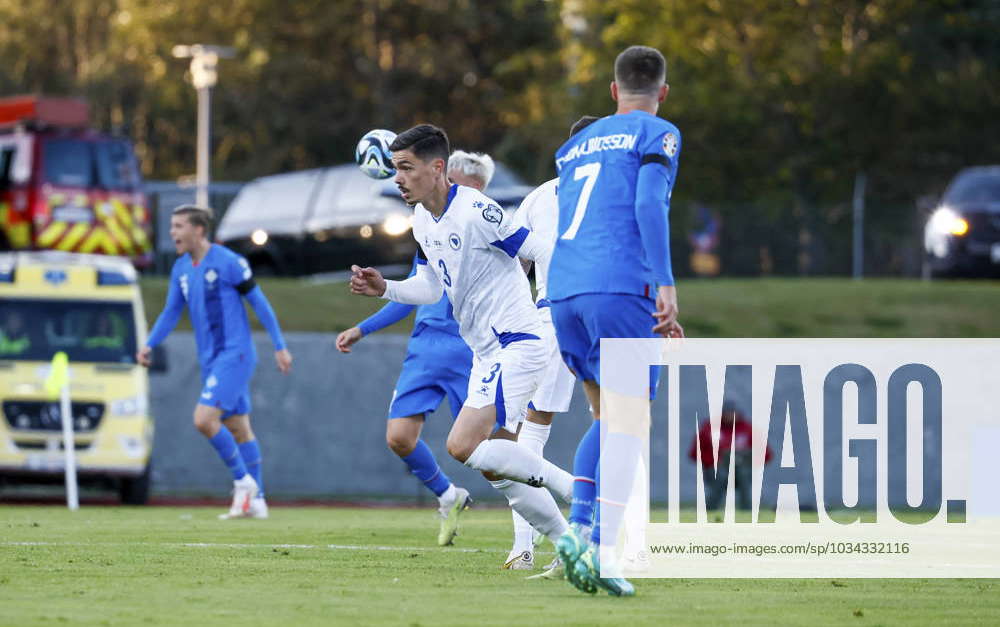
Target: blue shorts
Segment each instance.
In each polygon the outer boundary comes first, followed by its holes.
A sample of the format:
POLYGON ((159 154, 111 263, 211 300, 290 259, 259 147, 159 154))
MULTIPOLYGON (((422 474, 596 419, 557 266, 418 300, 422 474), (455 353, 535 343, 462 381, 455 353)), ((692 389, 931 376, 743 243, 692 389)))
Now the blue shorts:
MULTIPOLYGON (((600 381, 600 338, 655 338, 651 328, 657 323, 652 314, 655 310, 655 301, 638 295, 620 294, 588 293, 552 302, 551 311, 559 348, 565 362, 581 381, 600 381)), ((650 370, 650 398, 654 398, 659 376, 659 366, 652 366, 650 370)))
POLYGON ((411 338, 401 372, 397 381, 389 411, 389 419, 428 414, 436 410, 444 398, 448 398, 453 418, 457 416, 465 402, 472 363, 472 352, 459 336, 426 328, 411 338))
POLYGON ((204 405, 221 409, 223 411, 222 420, 236 415, 249 414, 252 409, 249 386, 256 364, 256 358, 246 353, 222 353, 208 366, 202 368, 202 379, 203 387, 198 403, 204 405))

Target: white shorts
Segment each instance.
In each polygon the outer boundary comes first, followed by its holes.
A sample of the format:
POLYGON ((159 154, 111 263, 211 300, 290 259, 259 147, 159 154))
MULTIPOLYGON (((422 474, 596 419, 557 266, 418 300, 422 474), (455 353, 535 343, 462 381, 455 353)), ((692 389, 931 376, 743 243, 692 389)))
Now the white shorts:
POLYGON ((515 434, 526 414, 528 404, 536 390, 548 365, 551 346, 556 342, 550 334, 538 339, 523 340, 514 342, 496 352, 484 357, 475 356, 470 374, 466 405, 477 409, 495 404, 497 426, 515 434))
MULTIPOLYGON (((567 412, 570 406, 576 379, 563 360, 557 342, 553 341, 551 345, 551 351, 548 363, 544 371, 538 388, 532 398, 528 407, 538 411, 560 413, 567 412)), ((550 329, 554 338, 554 330, 550 318, 546 317, 542 320, 550 329)))

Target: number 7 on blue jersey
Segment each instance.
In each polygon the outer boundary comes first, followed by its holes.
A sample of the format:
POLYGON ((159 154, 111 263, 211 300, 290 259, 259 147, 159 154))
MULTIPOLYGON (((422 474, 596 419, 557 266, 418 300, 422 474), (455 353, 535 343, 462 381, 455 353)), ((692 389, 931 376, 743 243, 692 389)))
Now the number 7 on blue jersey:
POLYGON ((595 162, 579 166, 574 169, 574 180, 586 179, 580 192, 574 212, 573 218, 569 227, 561 237, 561 239, 570 240, 574 239, 580 227, 586 212, 587 206, 601 168, 601 162, 595 162))

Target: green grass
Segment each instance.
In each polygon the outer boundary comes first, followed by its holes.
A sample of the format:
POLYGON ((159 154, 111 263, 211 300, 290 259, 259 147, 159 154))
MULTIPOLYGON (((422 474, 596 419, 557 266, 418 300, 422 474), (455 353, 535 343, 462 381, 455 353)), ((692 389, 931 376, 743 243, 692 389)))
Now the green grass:
POLYGON ((217 521, 215 508, 164 508, 85 507, 74 514, 60 507, 0 506, 0 625, 380 625, 679 625, 776 624, 933 625, 986 623, 1000 615, 1000 586, 996 580, 887 580, 827 579, 801 580, 636 580, 637 598, 588 597, 559 581, 526 581, 523 573, 498 569, 509 545, 511 519, 508 510, 472 510, 465 516, 456 549, 433 547, 437 527, 431 511, 407 509, 272 508, 272 518, 265 521, 217 521))
MULTIPOLYGON (((893 279, 870 279, 858 282, 847 279, 731 279, 682 281, 678 287, 682 322, 689 337, 1000 337, 1000 281, 935 282, 893 279)), ((299 279, 261 279, 261 283, 285 330, 332 332, 349 328, 382 306, 385 301, 349 295, 346 283, 315 285, 299 279)), ((152 323, 165 301, 166 279, 147 278, 142 283, 148 317, 152 323)), ((412 328, 412 316, 391 329, 396 332, 409 333, 412 328)))

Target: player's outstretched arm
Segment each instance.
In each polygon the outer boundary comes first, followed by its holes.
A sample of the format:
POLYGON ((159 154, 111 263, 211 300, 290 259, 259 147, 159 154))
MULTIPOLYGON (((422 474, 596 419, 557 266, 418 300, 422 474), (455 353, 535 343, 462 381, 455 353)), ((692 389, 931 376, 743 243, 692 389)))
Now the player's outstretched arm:
POLYGON ((292 356, 286 346, 277 318, 268 300, 259 286, 255 286, 243 296, 251 305, 258 319, 267 331, 275 348, 275 358, 278 370, 286 374, 291 370, 292 356))
MULTIPOLYGON (((348 353, 351 346, 365 336, 397 323, 407 317, 416 307, 412 305, 393 302, 389 302, 378 311, 367 318, 356 326, 341 333, 337 339, 337 348, 342 352, 348 353)), ((408 279, 416 274, 419 257, 415 256, 408 279)))
POLYGON ((163 310, 157 319, 144 347, 137 351, 136 360, 142 366, 147 367, 151 366, 151 349, 161 343, 175 327, 184 309, 184 301, 177 283, 172 274, 169 286, 166 303, 163 310))
POLYGON ((420 263, 414 275, 403 281, 386 281, 376 269, 352 266, 351 293, 373 296, 379 296, 399 303, 415 305, 432 304, 437 302, 441 299, 443 292, 443 287, 433 271, 429 269, 425 263, 420 263))

